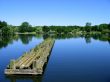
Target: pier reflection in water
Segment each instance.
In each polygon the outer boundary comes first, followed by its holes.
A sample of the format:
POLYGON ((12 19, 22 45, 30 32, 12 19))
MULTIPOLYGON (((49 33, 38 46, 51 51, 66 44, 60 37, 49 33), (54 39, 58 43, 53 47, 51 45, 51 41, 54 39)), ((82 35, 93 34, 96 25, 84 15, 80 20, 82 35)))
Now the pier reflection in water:
POLYGON ((5 76, 6 78, 10 80, 10 82, 19 82, 17 81, 22 82, 23 80, 23 82, 28 80, 28 82, 41 82, 42 78, 42 76, 35 76, 23 75, 11 75, 9 76, 5 76))

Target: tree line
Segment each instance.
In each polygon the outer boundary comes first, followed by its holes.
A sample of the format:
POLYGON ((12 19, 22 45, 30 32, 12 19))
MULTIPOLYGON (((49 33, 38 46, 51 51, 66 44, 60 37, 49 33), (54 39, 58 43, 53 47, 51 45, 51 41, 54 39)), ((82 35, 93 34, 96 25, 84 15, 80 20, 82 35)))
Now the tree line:
POLYGON ((103 33, 110 34, 110 24, 104 24, 96 25, 92 26, 91 23, 88 22, 88 24, 87 22, 85 26, 44 26, 43 28, 43 32, 46 33, 50 33, 63 34, 76 34, 74 33, 79 34, 96 34, 97 33, 102 34, 103 33))
POLYGON ((110 36, 110 23, 108 24, 104 23, 106 24, 95 25, 91 26, 93 25, 89 22, 86 23, 85 26, 75 26, 77 25, 73 26, 33 26, 28 23, 29 22, 24 22, 19 26, 15 26, 7 24, 8 23, 4 21, 0 21, 0 35, 12 34, 19 33, 28 33, 26 34, 31 33, 35 33, 50 34, 99 34, 97 33, 102 34, 102 33, 105 34, 109 34, 110 36))

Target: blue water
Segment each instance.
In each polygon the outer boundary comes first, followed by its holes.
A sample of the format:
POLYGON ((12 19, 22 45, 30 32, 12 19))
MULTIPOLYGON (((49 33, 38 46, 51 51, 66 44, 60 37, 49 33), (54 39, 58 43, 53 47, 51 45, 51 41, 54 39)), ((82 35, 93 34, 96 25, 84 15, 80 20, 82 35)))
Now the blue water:
POLYGON ((56 42, 53 49, 51 56, 51 59, 50 57, 48 65, 47 67, 43 78, 43 82, 110 82, 110 44, 108 42, 104 42, 98 41, 92 39, 91 43, 87 44, 83 38, 76 38, 78 39, 70 38, 72 39, 60 40, 56 40, 56 42))
MULTIPOLYGON (((44 73, 40 78, 40 80, 39 81, 39 76, 37 82, 110 82, 110 43, 107 41, 96 40, 92 38, 90 42, 88 42, 83 38, 80 37, 76 38, 73 37, 73 38, 57 39, 57 37, 55 43, 50 56, 49 59, 48 63, 46 66, 44 73)), ((13 40, 13 42, 8 44, 6 47, 2 47, 0 50, 0 82, 35 82, 34 80, 27 77, 23 78, 17 78, 16 81, 12 81, 4 75, 4 70, 8 64, 11 59, 16 59, 22 55, 25 51, 29 51, 29 50, 37 45, 41 42, 43 41, 43 37, 40 38, 36 37, 32 37, 31 41, 29 43, 25 44, 23 43, 21 39, 18 38, 18 40, 13 40)), ((37 77, 35 77, 36 78, 37 80, 37 77)))
MULTIPOLYGON (((9 78, 8 80, 4 74, 4 70, 9 63, 11 59, 15 59, 19 58, 22 54, 28 51, 36 46, 43 41, 43 40, 42 36, 41 38, 37 38, 33 36, 32 37, 28 36, 29 37, 24 36, 23 35, 23 39, 26 37, 26 40, 24 40, 24 43, 20 37, 18 37, 18 40, 12 40, 12 42, 10 43, 5 47, 0 48, 0 82, 11 82, 9 78), (29 39, 30 38, 32 39, 29 39)), ((32 80, 31 79, 25 80, 23 80, 23 81, 18 79, 17 82, 25 82, 25 81, 32 82, 32 80)))

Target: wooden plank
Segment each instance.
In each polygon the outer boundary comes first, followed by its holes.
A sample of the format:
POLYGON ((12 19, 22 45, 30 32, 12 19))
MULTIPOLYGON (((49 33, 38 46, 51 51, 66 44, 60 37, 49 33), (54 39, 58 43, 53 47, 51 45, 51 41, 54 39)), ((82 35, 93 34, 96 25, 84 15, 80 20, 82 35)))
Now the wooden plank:
POLYGON ((53 39, 49 39, 51 38, 45 40, 36 47, 30 51, 31 52, 26 53, 17 60, 16 59, 14 66, 15 64, 14 69, 10 68, 9 69, 5 69, 5 74, 37 74, 35 75, 40 74, 42 74, 43 70, 43 67, 44 65, 47 61, 47 57, 48 57, 53 45, 54 45, 55 40, 53 39), (36 61, 36 63, 34 63, 35 64, 37 65, 35 65, 34 65, 34 69, 31 69, 29 68, 32 64, 33 65, 33 62, 35 62, 36 61), (30 69, 25 69, 23 68, 28 68, 30 69), (36 69, 35 67, 36 66, 36 69), (17 68, 19 69, 16 69, 17 68))

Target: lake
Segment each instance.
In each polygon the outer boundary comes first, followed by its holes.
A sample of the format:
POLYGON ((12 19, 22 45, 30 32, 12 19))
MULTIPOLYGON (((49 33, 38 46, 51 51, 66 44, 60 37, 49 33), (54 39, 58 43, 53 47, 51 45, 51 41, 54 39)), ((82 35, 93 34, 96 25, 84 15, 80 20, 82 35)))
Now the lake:
POLYGON ((4 70, 9 63, 11 59, 16 59, 20 57, 23 53, 28 52, 28 51, 36 46, 44 40, 49 35, 15 35, 11 36, 6 36, 0 37, 0 82, 110 82, 110 38, 107 37, 103 35, 96 35, 92 36, 88 35, 84 36, 74 35, 58 35, 50 36, 56 39, 51 53, 45 68, 43 75, 39 76, 8 76, 4 75, 4 70))

